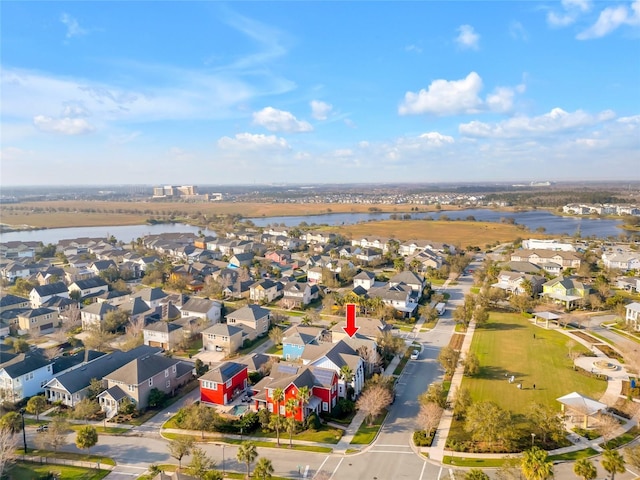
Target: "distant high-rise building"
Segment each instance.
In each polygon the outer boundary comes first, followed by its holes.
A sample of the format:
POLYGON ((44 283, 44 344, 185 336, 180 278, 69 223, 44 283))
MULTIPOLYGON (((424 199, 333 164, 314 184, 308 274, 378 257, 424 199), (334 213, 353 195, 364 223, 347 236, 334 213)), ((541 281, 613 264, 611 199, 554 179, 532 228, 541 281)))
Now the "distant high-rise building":
POLYGON ((153 198, 166 198, 187 199, 192 198, 196 199, 203 196, 199 195, 197 186, 191 185, 174 186, 168 185, 158 187, 154 187, 153 192, 153 198))

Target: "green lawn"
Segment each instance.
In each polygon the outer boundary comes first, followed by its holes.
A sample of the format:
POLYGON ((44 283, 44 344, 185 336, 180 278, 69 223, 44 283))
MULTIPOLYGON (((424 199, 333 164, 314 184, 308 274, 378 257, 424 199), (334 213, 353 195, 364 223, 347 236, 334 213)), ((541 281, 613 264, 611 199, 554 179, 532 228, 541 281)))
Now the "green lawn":
POLYGON ((375 438, 387 414, 386 411, 377 417, 371 426, 368 425, 368 421, 366 420, 362 423, 360 427, 354 436, 353 440, 350 443, 353 445, 367 445, 371 443, 375 438))
MULTIPOLYGON (((461 387, 469 390, 474 401, 492 401, 513 413, 519 428, 525 428, 524 416, 531 404, 535 402, 545 404, 559 411, 561 405, 555 400, 561 396, 575 391, 598 400, 606 389, 606 382, 582 375, 572 369, 566 344, 570 340, 567 336, 555 331, 536 327, 528 320, 518 314, 491 312, 489 322, 485 327, 476 329, 470 351, 477 356, 481 367, 480 373, 476 378, 464 377, 461 387), (510 384, 506 378, 515 375, 515 382, 510 384), (517 389, 517 383, 522 383, 523 389, 517 389)), ((468 434, 464 432, 462 422, 454 420, 448 440, 459 442, 468 439, 468 434)), ((575 348, 588 352, 581 345, 575 348)))
MULTIPOLYGON (((524 413, 532 401, 550 405, 559 411, 560 406, 556 399, 561 396, 576 391, 598 400, 606 388, 606 382, 581 375, 572 369, 566 344, 570 340, 567 336, 557 332, 536 327, 518 314, 491 312, 489 321, 486 327, 476 329, 470 350, 478 357, 481 367, 480 375, 475 378, 465 377, 461 387, 469 389, 474 401, 493 401, 516 414, 524 413), (505 373, 517 377, 513 384, 508 383, 505 373), (517 390, 517 383, 522 383, 522 390, 517 390)), ((578 345, 583 352, 587 354, 587 349, 578 345)))
POLYGON ((273 345, 267 349, 265 353, 269 355, 275 355, 279 357, 283 357, 283 346, 281 345, 273 345))
MULTIPOLYGON (((96 429, 97 433, 100 435, 119 435, 125 433, 129 431, 129 429, 120 427, 108 427, 93 425, 96 429)), ((87 425, 78 424, 74 424, 70 426, 72 430, 77 431, 87 425)))
POLYGON ((11 480, 37 480, 49 472, 54 472, 58 474, 60 479, 69 480, 99 480, 111 473, 107 470, 99 470, 68 466, 56 465, 51 464, 47 465, 43 465, 23 462, 19 462, 12 467, 9 472, 11 480))
MULTIPOLYGON (((99 462, 103 464, 111 465, 115 466, 116 464, 114 460, 108 457, 70 452, 66 452, 34 449, 29 448, 26 455, 46 457, 54 457, 58 459, 78 460, 81 461, 99 462)), ((19 453, 22 454, 22 449, 19 449, 19 453)))
POLYGON ((502 467, 506 460, 507 459, 491 458, 469 458, 448 456, 444 456, 443 461, 444 464, 459 466, 463 467, 480 468, 491 468, 502 467))

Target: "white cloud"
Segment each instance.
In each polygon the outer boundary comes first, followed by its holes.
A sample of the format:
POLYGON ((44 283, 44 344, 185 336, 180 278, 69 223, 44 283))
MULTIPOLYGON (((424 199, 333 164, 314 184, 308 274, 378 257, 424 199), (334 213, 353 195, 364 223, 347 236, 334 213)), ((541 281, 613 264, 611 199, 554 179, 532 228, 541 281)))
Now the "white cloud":
POLYGON ((429 132, 421 134, 418 138, 427 145, 432 146, 442 146, 446 144, 453 144, 454 140, 452 136, 443 135, 437 132, 429 132))
POLYGON ((399 108, 399 115, 431 113, 438 115, 452 115, 462 113, 470 113, 477 112, 482 102, 478 95, 483 86, 481 77, 475 72, 470 72, 465 79, 448 81, 443 79, 434 80, 427 89, 421 89, 418 93, 406 92, 404 101, 399 108))
POLYGON ((220 148, 227 150, 260 150, 264 149, 277 150, 287 150, 290 148, 286 140, 280 137, 273 135, 256 134, 246 133, 238 133, 233 138, 226 136, 220 138, 217 143, 220 148))
POLYGON ((547 23, 552 27, 565 27, 576 22, 579 17, 591 9, 591 2, 588 0, 562 0, 561 4, 563 8, 561 12, 553 11, 549 11, 547 14, 547 23))
POLYGON ((33 152, 16 147, 8 146, 0 149, 0 160, 5 161, 18 161, 23 160, 34 154, 33 152))
POLYGON ((310 103, 313 118, 320 120, 326 120, 329 114, 332 110, 333 106, 325 102, 314 100, 313 99, 310 103))
POLYGON ((575 130, 611 120, 615 117, 614 112, 607 110, 595 115, 580 110, 570 113, 558 108, 554 108, 548 113, 536 117, 518 116, 493 124, 478 121, 474 121, 464 124, 460 124, 459 129, 460 134, 464 136, 486 138, 514 138, 528 136, 541 136, 575 130))
POLYGON ((421 54, 423 51, 424 50, 420 47, 414 44, 410 44, 410 45, 405 46, 405 51, 410 52, 414 52, 417 54, 421 54))
POLYGON ((480 96, 483 85, 482 79, 476 72, 472 72, 463 79, 450 81, 442 79, 434 80, 426 90, 422 88, 418 93, 407 92, 398 110, 399 115, 423 114, 446 115, 469 114, 478 113, 482 111, 506 112, 512 109, 515 94, 524 92, 526 88, 524 84, 519 85, 514 88, 508 87, 498 87, 483 100, 480 96))
POLYGON ((473 26, 469 25, 462 25, 457 29, 458 35, 455 40, 459 47, 466 49, 472 49, 477 50, 479 47, 479 43, 480 37, 474 30, 473 26))
POLYGON ((79 118, 71 118, 67 117, 59 118, 54 118, 43 115, 38 115, 34 117, 33 122, 36 127, 43 132, 67 135, 80 135, 92 132, 96 129, 86 120, 79 118))
POLYGON ((636 0, 631 6, 631 10, 628 9, 626 5, 621 5, 608 7, 601 11, 595 24, 580 33, 575 37, 579 40, 586 40, 604 37, 618 28, 623 25, 640 25, 640 0, 636 0))
POLYGON ((80 26, 79 22, 73 17, 67 13, 63 13, 60 18, 60 21, 65 25, 67 29, 66 34, 66 38, 70 38, 84 35, 88 33, 88 31, 80 26))
POLYGON ((291 133, 309 132, 313 130, 313 128, 307 121, 299 121, 294 115, 289 112, 276 109, 272 107, 267 107, 260 111, 253 113, 253 124, 264 126, 267 130, 275 132, 281 131, 291 133))

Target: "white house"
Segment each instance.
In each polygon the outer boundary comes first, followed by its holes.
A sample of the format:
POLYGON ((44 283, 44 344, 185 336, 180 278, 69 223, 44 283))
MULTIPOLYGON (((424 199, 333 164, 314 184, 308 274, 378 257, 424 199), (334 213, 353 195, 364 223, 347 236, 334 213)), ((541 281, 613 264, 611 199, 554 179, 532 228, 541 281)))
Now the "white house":
POLYGON ((106 281, 99 277, 93 277, 83 280, 78 280, 70 285, 68 289, 70 293, 75 291, 80 292, 80 298, 84 298, 93 296, 97 296, 108 291, 108 285, 106 281))
POLYGON ((626 312, 625 320, 627 324, 631 324, 636 331, 640 331, 640 303, 634 302, 629 304, 625 306, 626 312))
POLYGON ((53 284, 35 286, 32 290, 29 295, 32 308, 39 308, 45 302, 54 296, 59 296, 65 298, 69 298, 69 292, 66 285, 62 282, 51 283, 53 284))
POLYGON ((53 378, 53 362, 37 352, 29 352, 16 355, 7 361, 0 364, 0 399, 12 402, 16 402, 28 397, 36 395, 43 391, 44 384, 53 378))
POLYGON ((602 254, 602 260, 605 267, 611 269, 617 269, 623 272, 631 270, 640 270, 640 253, 631 251, 625 252, 606 252, 602 254))
POLYGON ((222 306, 219 302, 203 298, 191 297, 181 308, 181 313, 182 317, 189 317, 193 316, 201 318, 209 322, 216 323, 220 322, 222 306))
POLYGON ((359 287, 359 286, 367 290, 373 287, 375 282, 375 275, 373 272, 365 271, 364 270, 359 273, 353 278, 354 288, 359 287))
POLYGON ((0 276, 10 283, 13 283, 16 279, 21 278, 28 278, 30 275, 30 269, 26 266, 20 263, 14 262, 10 262, 1 268, 0 269, 0 276))

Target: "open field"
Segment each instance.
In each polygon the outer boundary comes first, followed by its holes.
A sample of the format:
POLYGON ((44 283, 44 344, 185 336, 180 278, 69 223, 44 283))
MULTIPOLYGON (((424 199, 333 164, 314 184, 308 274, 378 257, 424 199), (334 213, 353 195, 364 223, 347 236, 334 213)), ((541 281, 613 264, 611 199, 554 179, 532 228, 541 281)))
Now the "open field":
POLYGON ((49 472, 53 472, 59 474, 59 478, 67 480, 99 480, 111 473, 107 470, 101 470, 89 469, 78 467, 49 464, 42 465, 32 463, 20 462, 11 467, 9 472, 11 480, 36 480, 41 478, 49 472))
POLYGON ((498 223, 484 222, 452 221, 396 220, 388 220, 341 226, 338 230, 343 235, 353 238, 360 238, 364 236, 380 236, 391 237, 403 241, 414 239, 430 239, 459 246, 463 248, 470 245, 482 248, 489 243, 511 241, 524 234, 524 231, 516 226, 498 223))
MULTIPOLYGON (((475 377, 464 377, 461 387, 469 390, 474 402, 491 401, 512 412, 518 429, 528 429, 525 419, 529 406, 534 402, 550 406, 559 412, 560 404, 555 400, 561 396, 576 391, 595 399, 599 399, 606 389, 606 382, 585 376, 572 369, 572 363, 568 356, 567 342, 571 339, 556 331, 536 327, 527 319, 518 314, 491 312, 489 322, 486 327, 476 329, 470 351, 477 356, 481 367, 479 375, 475 377), (511 375, 515 376, 515 383, 509 383, 507 378, 511 375), (517 388, 518 383, 522 383, 522 390, 517 388)), ((448 441, 463 442, 470 437, 463 431, 463 422, 454 420, 448 441)), ((585 347, 577 346, 580 351, 587 353, 585 347)), ((521 438, 528 438, 528 430, 526 435, 522 433, 521 438)))
MULTIPOLYGON (((517 314, 491 312, 489 322, 486 328, 479 328, 475 332, 470 350, 478 357, 481 367, 481 374, 475 378, 465 377, 461 387, 470 389, 474 401, 483 401, 490 400, 515 413, 524 413, 530 403, 537 402, 549 405, 559 411, 560 405, 555 398, 576 391, 598 400, 606 388, 606 382, 581 375, 572 369, 566 345, 570 338, 557 332, 536 327, 528 320, 517 314), (509 384, 504 373, 515 376, 515 383, 509 384), (523 383, 523 390, 517 390, 516 383, 523 383)), ((581 346, 577 346, 582 352, 587 353, 587 349, 581 346)))

